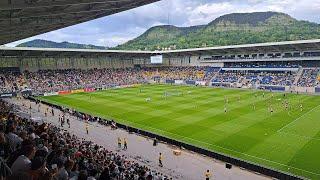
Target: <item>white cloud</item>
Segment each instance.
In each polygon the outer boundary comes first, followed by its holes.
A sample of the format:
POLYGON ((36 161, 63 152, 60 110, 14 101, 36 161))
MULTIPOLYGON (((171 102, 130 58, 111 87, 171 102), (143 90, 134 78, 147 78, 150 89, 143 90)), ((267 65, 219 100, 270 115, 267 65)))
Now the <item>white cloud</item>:
POLYGON ((224 2, 220 3, 210 3, 201 5, 195 8, 191 11, 190 11, 188 20, 187 21, 184 25, 183 23, 184 26, 207 24, 208 23, 217 17, 223 14, 225 14, 225 12, 230 12, 234 7, 228 2, 224 2))
POLYGON ((232 13, 237 13, 265 11, 272 11, 283 12, 293 16, 294 17, 300 19, 307 19, 307 20, 320 22, 320 18, 316 19, 315 17, 319 17, 320 7, 320 0, 265 0, 255 0, 239 1, 233 0, 235 1, 210 2, 205 3, 193 8, 188 14, 187 12, 188 18, 184 25, 193 25, 204 24, 208 23, 218 17, 225 14, 232 13))
POLYGON ((120 37, 114 36, 116 37, 113 37, 109 39, 108 38, 108 43, 110 46, 118 44, 121 44, 126 42, 130 40, 132 38, 130 37, 125 38, 127 37, 120 37))

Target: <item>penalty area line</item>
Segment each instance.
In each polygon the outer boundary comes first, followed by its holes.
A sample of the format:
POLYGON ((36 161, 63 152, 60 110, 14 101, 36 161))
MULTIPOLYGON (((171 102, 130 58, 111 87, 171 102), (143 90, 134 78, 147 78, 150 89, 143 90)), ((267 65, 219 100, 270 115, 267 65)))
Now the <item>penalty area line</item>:
POLYGON ((316 108, 320 107, 320 105, 319 105, 315 107, 303 114, 299 117, 294 120, 288 124, 282 127, 281 129, 277 130, 278 133, 282 131, 284 129, 288 127, 292 124, 299 120, 303 117, 305 116, 316 109, 316 108))
POLYGON ((289 132, 282 131, 277 133, 284 134, 285 134, 297 137, 311 140, 320 141, 320 138, 315 138, 307 136, 300 135, 291 133, 289 132))

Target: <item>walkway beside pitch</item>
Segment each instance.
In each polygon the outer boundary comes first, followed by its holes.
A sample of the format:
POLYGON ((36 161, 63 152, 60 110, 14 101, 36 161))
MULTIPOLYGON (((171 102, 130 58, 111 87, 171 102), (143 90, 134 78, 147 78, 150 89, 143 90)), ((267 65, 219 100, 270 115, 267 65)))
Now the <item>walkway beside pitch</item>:
MULTIPOLYGON (((213 174, 213 179, 224 180, 244 180, 253 179, 257 180, 270 179, 270 178, 260 175, 235 167, 229 170, 225 168, 225 163, 188 151, 182 151, 181 156, 175 156, 173 153, 174 147, 166 144, 160 143, 156 146, 152 145, 153 140, 134 134, 130 134, 122 129, 115 130, 111 130, 110 126, 104 126, 97 123, 90 123, 88 136, 86 133, 85 123, 76 119, 75 117, 69 116, 71 124, 71 128, 68 128, 67 123, 63 128, 81 138, 92 141, 110 150, 126 156, 159 172, 170 175, 174 179, 195 180, 204 179, 204 173, 208 168, 213 174), (117 148, 117 138, 119 137, 128 139, 128 150, 124 151, 117 148), (158 156, 161 151, 164 157, 164 167, 160 168, 158 165, 158 156)), ((32 103, 31 117, 37 119, 42 119, 47 122, 60 126, 58 119, 60 112, 61 111, 55 110, 55 116, 48 115, 48 117, 44 117, 44 112, 47 106, 43 105, 41 107, 41 112, 39 113, 35 104, 36 103, 32 103)), ((9 102, 19 105, 24 113, 30 113, 30 109, 21 107, 22 102, 15 99, 10 99, 9 102)), ((29 107, 29 102, 25 100, 23 100, 28 107, 29 107)))

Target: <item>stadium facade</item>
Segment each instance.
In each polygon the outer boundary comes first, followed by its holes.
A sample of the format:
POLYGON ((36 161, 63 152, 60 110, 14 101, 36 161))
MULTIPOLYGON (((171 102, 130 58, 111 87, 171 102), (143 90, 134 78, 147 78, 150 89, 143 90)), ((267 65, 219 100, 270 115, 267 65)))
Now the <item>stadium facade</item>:
MULTIPOLYGON (((160 81, 164 83, 191 84, 190 85, 198 84, 202 85, 232 87, 235 88, 255 88, 285 91, 293 91, 313 93, 320 92, 318 69, 320 62, 320 39, 311 40, 293 41, 270 43, 252 44, 204 48, 163 51, 137 51, 103 50, 71 49, 16 48, 1 47, 0 68, 14 68, 19 69, 21 73, 25 71, 34 72, 41 70, 82 69, 101 69, 138 68, 149 67, 153 68, 168 67, 210 67, 216 74, 206 80, 184 79, 169 79, 161 78, 160 81), (309 71, 317 76, 312 79, 313 84, 299 83, 299 80, 308 76, 309 71), (162 63, 153 64, 149 58, 160 54, 163 58, 162 63), (284 77, 284 82, 274 83, 270 83, 272 76, 284 77), (254 83, 257 79, 260 73, 270 73, 270 75, 261 78, 259 83, 254 83), (225 73, 231 73, 227 79, 222 75, 225 73), (285 76, 291 76, 291 80, 285 79, 285 76)), ((156 80, 153 77, 148 80, 152 83, 156 80)))
POLYGON ((313 40, 292 41, 282 42, 225 46, 208 48, 184 49, 180 50, 158 51, 133 51, 111 50, 68 49, 46 48, 0 47, 1 53, 1 67, 18 67, 22 70, 27 69, 33 71, 44 69, 87 68, 117 68, 132 67, 136 65, 151 66, 150 56, 160 54, 164 56, 163 66, 206 66, 223 67, 224 63, 233 62, 263 62, 267 61, 272 62, 304 61, 319 60, 320 54, 320 38, 313 40), (59 62, 64 63, 64 66, 58 66, 59 62), (78 62, 81 64, 73 64, 78 62))

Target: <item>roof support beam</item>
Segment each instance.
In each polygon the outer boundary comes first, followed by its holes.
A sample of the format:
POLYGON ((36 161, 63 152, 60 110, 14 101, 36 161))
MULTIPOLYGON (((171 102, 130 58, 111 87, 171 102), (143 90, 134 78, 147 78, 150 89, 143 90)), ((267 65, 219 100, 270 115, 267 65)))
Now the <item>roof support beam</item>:
POLYGON ((78 6, 78 5, 62 7, 56 8, 57 7, 48 8, 44 8, 41 10, 36 12, 31 10, 27 11, 22 10, 15 12, 12 13, 12 15, 6 14, 8 15, 2 16, 0 14, 0 20, 5 20, 9 18, 12 20, 17 19, 40 18, 45 17, 49 17, 62 16, 70 14, 78 14, 94 12, 107 11, 115 11, 120 10, 124 8, 129 7, 133 8, 137 6, 134 5, 139 3, 139 1, 135 1, 137 2, 123 3, 118 3, 113 5, 105 4, 100 4, 96 5, 92 4, 89 4, 85 6, 78 6))
POLYGON ((24 9, 29 9, 54 7, 55 6, 60 6, 78 5, 97 4, 112 4, 122 2, 133 2, 136 0, 67 0, 47 1, 31 0, 12 0, 10 1, 1 1, 0 4, 0 10, 5 10, 24 9))

